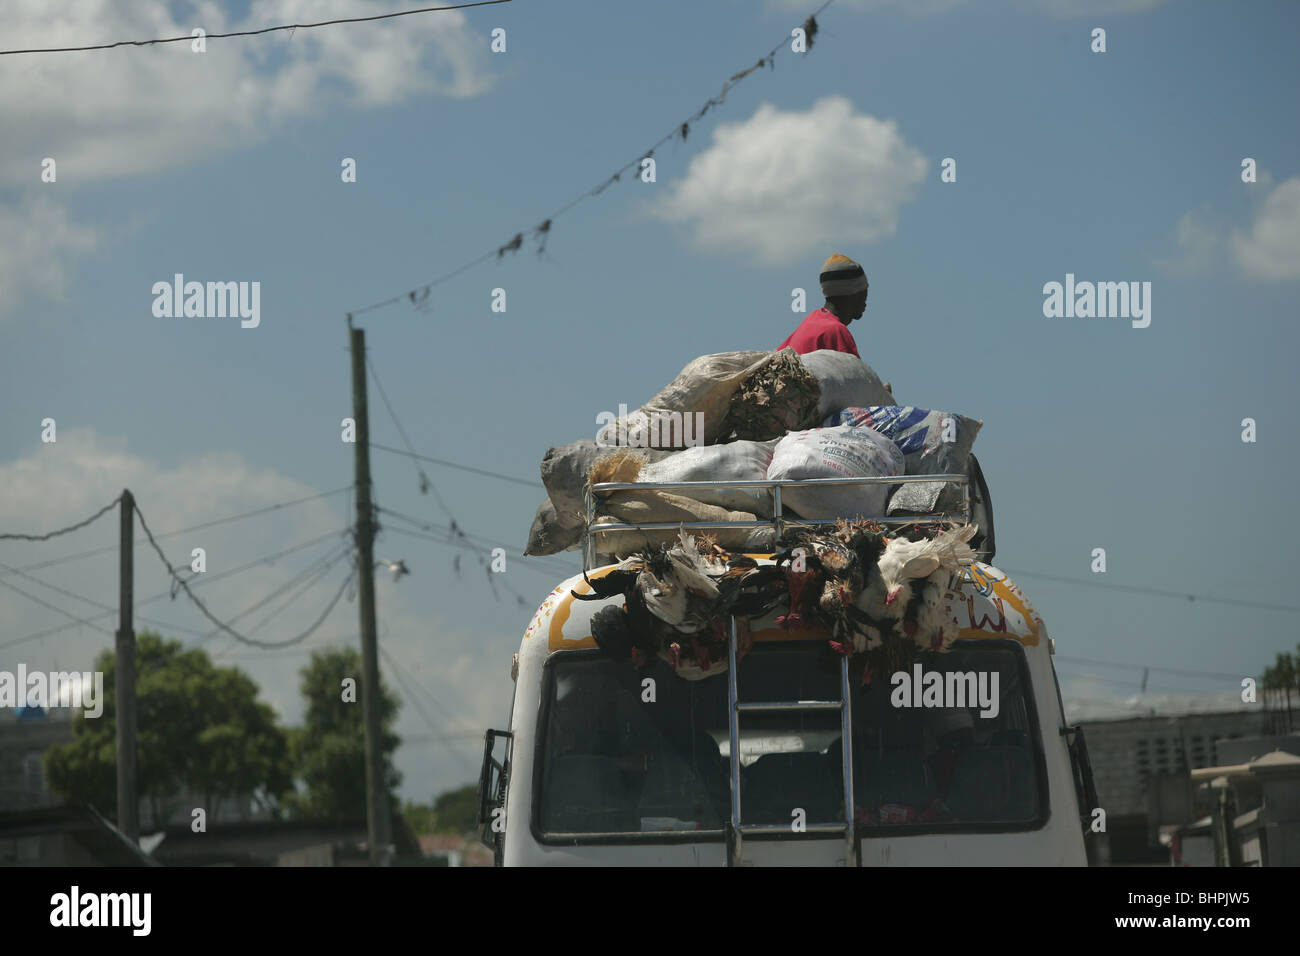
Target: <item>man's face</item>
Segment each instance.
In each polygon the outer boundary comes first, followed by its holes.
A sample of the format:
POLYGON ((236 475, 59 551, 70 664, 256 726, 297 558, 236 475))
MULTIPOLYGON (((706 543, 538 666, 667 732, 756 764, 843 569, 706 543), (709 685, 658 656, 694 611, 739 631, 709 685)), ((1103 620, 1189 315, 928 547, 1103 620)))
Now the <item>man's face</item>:
POLYGON ((869 291, 863 290, 862 292, 842 297, 837 301, 838 317, 848 323, 861 317, 864 313, 869 291))

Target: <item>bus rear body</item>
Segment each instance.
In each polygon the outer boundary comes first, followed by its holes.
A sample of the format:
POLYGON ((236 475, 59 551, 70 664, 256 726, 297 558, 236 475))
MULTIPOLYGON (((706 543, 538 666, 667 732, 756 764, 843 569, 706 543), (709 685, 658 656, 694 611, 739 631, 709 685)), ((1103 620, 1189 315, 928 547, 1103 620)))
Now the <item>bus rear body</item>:
POLYGON ((607 601, 575 601, 571 593, 591 590, 580 574, 557 587, 540 606, 521 641, 509 732, 489 731, 481 789, 480 824, 501 865, 723 866, 1086 865, 1083 834, 1095 802, 1082 735, 1066 725, 1045 625, 1016 584, 990 564, 962 569, 949 593, 949 607, 961 630, 948 653, 925 655, 907 670, 850 683, 823 630, 783 630, 772 616, 751 622, 753 644, 735 671, 739 761, 732 762, 728 673, 688 680, 658 659, 642 670, 605 656, 591 639, 590 618, 607 601), (847 687, 849 708, 802 709, 798 702, 841 700, 847 687), (744 713, 744 703, 792 702, 744 713), (851 787, 846 791, 843 768, 851 763, 851 787), (852 793, 853 815, 844 812, 847 792, 852 793))

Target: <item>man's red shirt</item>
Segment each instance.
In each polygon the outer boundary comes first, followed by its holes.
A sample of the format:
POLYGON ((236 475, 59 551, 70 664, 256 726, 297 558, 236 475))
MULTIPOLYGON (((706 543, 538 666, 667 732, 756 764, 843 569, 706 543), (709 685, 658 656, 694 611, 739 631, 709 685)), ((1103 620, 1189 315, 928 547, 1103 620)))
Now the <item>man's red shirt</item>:
POLYGON ((825 307, 808 314, 796 329, 778 348, 792 347, 800 354, 826 349, 849 353, 860 358, 855 342, 846 325, 825 307))

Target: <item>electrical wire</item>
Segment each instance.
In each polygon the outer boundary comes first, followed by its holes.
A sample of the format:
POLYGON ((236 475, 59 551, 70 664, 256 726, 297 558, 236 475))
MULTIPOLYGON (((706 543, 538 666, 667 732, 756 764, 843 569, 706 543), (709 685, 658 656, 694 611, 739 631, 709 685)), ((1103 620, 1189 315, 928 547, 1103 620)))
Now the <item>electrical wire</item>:
MULTIPOLYGON (((418 697, 405 682, 404 669, 383 645, 378 645, 379 652, 390 665, 392 669, 392 674, 404 696, 412 705, 429 726, 435 735, 432 739, 443 743, 449 752, 460 762, 472 771, 473 767, 462 753, 453 748, 448 737, 453 735, 438 735, 440 729, 421 705, 418 697)), ((454 715, 448 715, 451 720, 455 720, 454 715)), ((430 696, 430 700, 436 702, 436 698, 430 696)))
MULTIPOLYGON (((252 511, 217 519, 197 525, 162 533, 156 536, 158 540, 271 512, 280 509, 350 491, 351 485, 337 489, 263 507, 252 511)), ((24 571, 36 570, 119 550, 119 545, 115 544, 29 565, 22 566, 5 573, 17 573, 24 571)), ((145 544, 146 538, 137 538, 134 544, 145 544)))
POLYGON ((365 358, 385 406, 408 450, 420 480, 420 490, 422 494, 428 490, 432 490, 435 500, 450 520, 455 521, 454 516, 442 498, 436 486, 428 477, 419 465, 409 439, 384 389, 373 362, 368 353, 365 358))
POLYGON ((179 587, 208 619, 220 629, 241 642, 252 646, 271 649, 286 647, 304 640, 322 624, 342 596, 352 576, 351 574, 345 577, 340 587, 318 619, 302 633, 283 641, 269 642, 260 641, 247 637, 232 629, 229 625, 217 618, 191 590, 187 581, 179 576, 168 560, 149 529, 145 517, 137 505, 135 512, 149 541, 170 575, 179 587))
MULTIPOLYGON (((597 185, 579 195, 546 217, 529 231, 538 242, 538 254, 544 253, 554 220, 585 200, 598 195, 643 161, 650 158, 659 147, 675 138, 686 139, 691 125, 701 119, 711 109, 723 104, 732 87, 763 66, 774 67, 774 57, 791 41, 788 33, 781 41, 751 66, 732 75, 723 85, 719 94, 709 99, 691 116, 675 125, 671 131, 597 185)), ((353 317, 404 301, 424 307, 431 289, 494 257, 501 260, 507 252, 516 253, 524 241, 524 232, 517 232, 511 240, 423 284, 398 295, 352 310, 346 315, 349 326, 353 317)), ((818 28, 816 17, 828 8, 835 0, 826 0, 803 23, 809 49, 818 28)))
MULTIPOLYGON (((345 547, 318 560, 301 571, 295 576, 230 619, 227 623, 234 624, 275 600, 296 588, 305 585, 305 589, 283 606, 280 611, 317 582, 344 558, 350 556, 351 548, 345 547)), ((222 628, 216 628, 204 634, 196 646, 203 644, 221 632, 222 628)), ((249 629, 255 631, 261 627, 265 620, 249 629)))
POLYGON ((1289 605, 1243 599, 1225 598, 1130 585, 1115 584, 1104 581, 1093 581, 1023 570, 1000 568, 1011 575, 1051 580, 1074 585, 1184 599, 1190 602, 1214 603, 1263 609, 1300 612, 1300 606, 1289 605))
MULTIPOLYGON (((16 574, 23 578, 48 589, 111 613, 116 613, 118 608, 87 597, 42 580, 6 564, 0 561, 0 568, 5 568, 10 573, 16 574)), ((203 633, 197 630, 147 617, 142 615, 135 615, 139 620, 146 623, 150 623, 173 630, 198 634, 203 633)))
MULTIPOLYGON (((205 39, 226 38, 252 36, 287 30, 307 29, 331 25, 376 21, 424 13, 447 11, 511 2, 513 0, 476 0, 451 6, 428 7, 377 15, 337 19, 318 22, 280 25, 252 30, 205 34, 205 39)), ((177 37, 146 40, 131 40, 73 47, 20 49, 0 51, 0 55, 96 51, 126 46, 138 47, 195 40, 194 36, 187 35, 177 37)))
POLYGON ((528 480, 509 475, 420 454, 410 451, 371 442, 370 447, 375 449, 406 456, 419 460, 483 476, 495 478, 504 481, 532 488, 539 488, 545 490, 545 485, 540 482, 528 480))
POLYGON ((83 625, 102 632, 114 637, 114 632, 101 627, 93 622, 93 618, 80 618, 73 614, 36 596, 30 594, 7 581, 0 580, 0 585, 46 608, 69 618, 77 624, 83 625))
POLYGON ((0 540, 44 541, 82 528, 92 523, 114 508, 120 503, 122 496, 120 495, 111 502, 86 519, 73 525, 40 535, 35 535, 19 533, 6 533, 0 534, 0 540))

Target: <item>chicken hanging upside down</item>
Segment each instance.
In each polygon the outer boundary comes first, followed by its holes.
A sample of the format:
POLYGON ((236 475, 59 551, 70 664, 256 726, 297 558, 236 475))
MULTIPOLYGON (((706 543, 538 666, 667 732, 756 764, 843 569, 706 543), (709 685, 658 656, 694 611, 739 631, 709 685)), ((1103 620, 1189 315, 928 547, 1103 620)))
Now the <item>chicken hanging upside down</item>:
POLYGON ((733 614, 742 619, 768 612, 785 593, 784 572, 776 566, 762 566, 744 555, 730 555, 705 540, 699 540, 682 531, 674 545, 653 547, 643 553, 630 556, 601 578, 588 581, 592 594, 572 594, 577 600, 603 600, 622 594, 624 605, 601 608, 592 618, 592 634, 598 646, 617 661, 631 658, 636 667, 644 667, 657 655, 677 668, 690 661, 706 672, 727 656, 727 620, 733 614))

